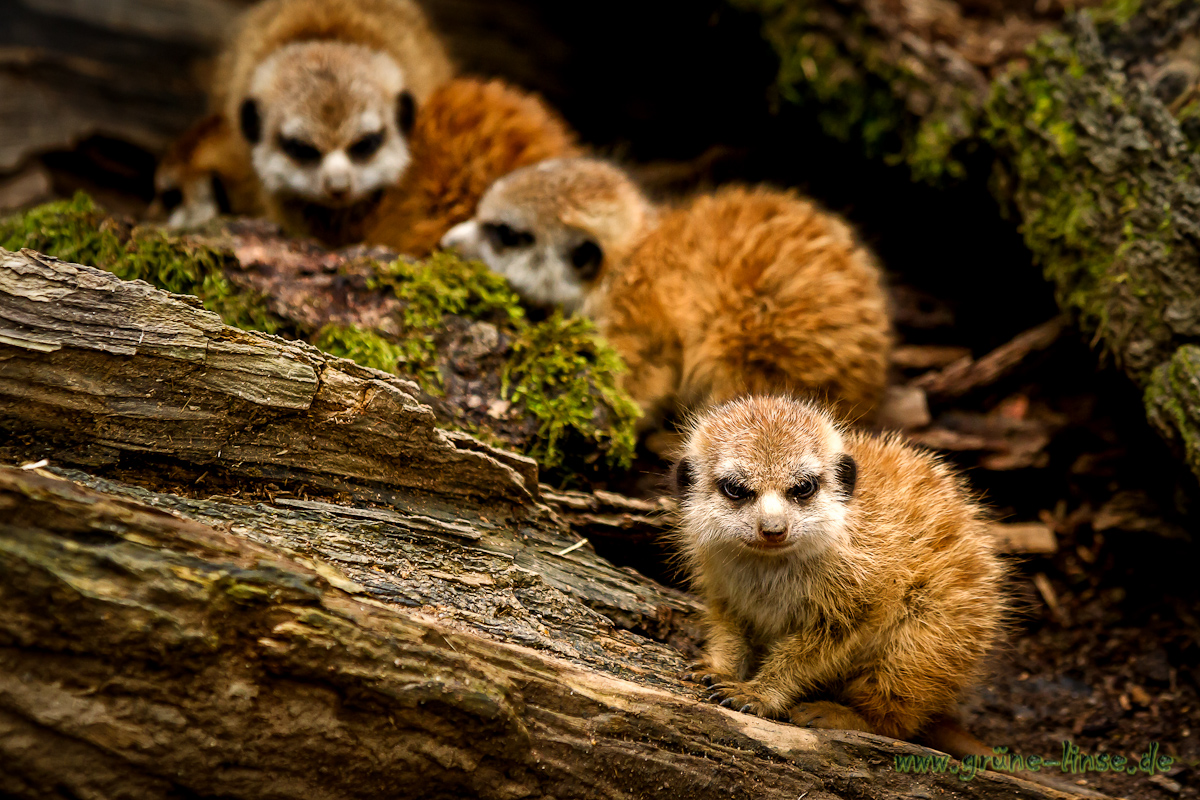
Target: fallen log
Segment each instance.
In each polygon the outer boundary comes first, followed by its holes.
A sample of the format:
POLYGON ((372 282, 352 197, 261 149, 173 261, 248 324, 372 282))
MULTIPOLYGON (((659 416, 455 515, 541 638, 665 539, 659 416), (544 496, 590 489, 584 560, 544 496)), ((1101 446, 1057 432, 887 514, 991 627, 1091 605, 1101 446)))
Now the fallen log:
MULTIPOLYGON (((550 628, 544 642, 519 647, 493 627, 504 615, 461 609, 474 588, 484 604, 506 575, 460 573, 459 610, 447 611, 401 570, 377 579, 425 600, 420 611, 397 611, 395 597, 272 543, 292 536, 253 509, 214 502, 168 511, 39 471, 0 467, 0 758, 0 793, 20 797, 154 798, 193 795, 230 797, 615 797, 913 797, 945 792, 972 798, 1070 796, 994 773, 913 775, 895 766, 930 751, 867 734, 810 731, 705 705, 677 677, 684 663, 666 647, 608 628, 585 653, 572 648, 561 626, 605 631, 605 619, 562 597, 563 614, 530 603, 530 615, 550 628), (187 518, 191 514, 227 517, 230 533, 187 518)), ((187 505, 177 498, 126 488, 148 502, 187 505)), ((468 544, 454 557, 463 565, 475 554, 468 544)), ((369 562, 382 554, 363 548, 357 555, 369 562)))

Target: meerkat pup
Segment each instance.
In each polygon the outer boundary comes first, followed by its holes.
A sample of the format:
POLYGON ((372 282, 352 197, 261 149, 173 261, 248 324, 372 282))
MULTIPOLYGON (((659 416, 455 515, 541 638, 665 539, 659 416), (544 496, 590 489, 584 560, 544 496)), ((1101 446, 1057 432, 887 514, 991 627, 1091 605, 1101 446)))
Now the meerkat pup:
MULTIPOLYGON (((235 180, 248 169, 254 175, 257 203, 289 232, 314 236, 334 245, 358 241, 362 222, 378 204, 385 190, 399 182, 411 160, 408 141, 419 104, 453 75, 449 59, 418 5, 412 0, 266 0, 246 11, 218 62, 210 101, 226 129, 210 128, 204 138, 219 155, 206 171, 235 180), (227 131, 239 133, 230 144, 227 131)), ((205 212, 201 205, 192 218, 205 212)))
POLYGON ((847 430, 814 404, 776 396, 738 398, 696 417, 675 473, 682 506, 677 543, 687 568, 708 605, 708 643, 697 677, 713 687, 710 699, 737 710, 820 728, 855 729, 908 740, 939 720, 952 718, 960 695, 977 679, 982 658, 998 636, 1006 606, 1000 589, 1003 572, 984 513, 959 477, 939 460, 896 439, 847 430))
POLYGON ((628 364, 624 385, 643 411, 642 428, 652 427, 666 411, 699 408, 750 392, 786 392, 828 400, 846 419, 868 415, 883 395, 891 337, 885 296, 877 263, 844 222, 789 192, 733 187, 696 199, 678 209, 657 210, 620 168, 596 159, 556 159, 519 170, 497 181, 482 198, 474 218, 453 228, 441 243, 488 263, 531 304, 560 307, 588 315, 628 364))

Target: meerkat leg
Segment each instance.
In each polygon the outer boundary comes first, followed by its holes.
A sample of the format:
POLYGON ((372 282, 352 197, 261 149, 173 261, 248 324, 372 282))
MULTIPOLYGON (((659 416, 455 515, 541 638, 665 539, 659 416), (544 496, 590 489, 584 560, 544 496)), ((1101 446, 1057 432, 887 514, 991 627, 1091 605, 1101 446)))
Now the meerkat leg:
POLYGON ((704 658, 691 666, 690 679, 712 686, 742 679, 749 673, 751 653, 744 636, 728 618, 718 612, 710 611, 708 618, 709 629, 704 658))
POLYGON ((794 635, 774 645, 767 654, 761 666, 751 680, 718 684, 713 687, 716 691, 712 698, 720 698, 722 706, 765 717, 783 719, 798 699, 813 691, 822 683, 836 676, 843 662, 849 642, 834 643, 827 638, 813 636, 808 632, 794 635))

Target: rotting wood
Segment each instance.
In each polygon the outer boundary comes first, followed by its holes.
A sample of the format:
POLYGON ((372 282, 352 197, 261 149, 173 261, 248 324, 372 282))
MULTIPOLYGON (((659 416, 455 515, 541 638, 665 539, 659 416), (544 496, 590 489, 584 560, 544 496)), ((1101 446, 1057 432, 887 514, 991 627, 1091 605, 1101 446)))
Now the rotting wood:
MULTIPOLYGON (((895 758, 929 751, 862 733, 813 731, 730 712, 698 701, 696 688, 678 681, 679 657, 666 670, 643 655, 667 650, 629 634, 595 644, 613 663, 598 663, 568 649, 552 654, 507 642, 484 626, 502 617, 464 608, 475 590, 487 598, 496 576, 484 573, 455 590, 459 608, 450 610, 428 597, 419 611, 397 609, 385 593, 274 544, 289 537, 254 513, 243 519, 230 505, 215 512, 233 515, 230 532, 38 470, 0 470, 0 754, 0 792, 21 797, 301 796, 315 798, 395 797, 758 798, 908 797, 947 793, 966 798, 1062 798, 1070 795, 985 772, 966 782, 954 774, 912 775, 894 768, 895 758)), ((557 615, 540 617, 553 642, 562 626, 592 623, 568 598, 557 615)), ((146 502, 174 505, 179 499, 128 488, 146 502)), ((424 586, 399 575, 392 580, 420 597, 424 586)), ((208 504, 197 503, 193 513, 211 513, 208 504)))

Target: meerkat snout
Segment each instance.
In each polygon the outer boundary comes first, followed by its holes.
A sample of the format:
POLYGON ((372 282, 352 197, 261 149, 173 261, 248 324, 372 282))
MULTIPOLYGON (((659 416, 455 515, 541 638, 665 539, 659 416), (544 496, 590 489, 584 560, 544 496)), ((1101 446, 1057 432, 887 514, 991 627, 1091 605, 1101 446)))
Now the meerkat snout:
POLYGON ((788 536, 789 526, 787 511, 782 498, 778 492, 770 491, 761 498, 759 511, 758 526, 758 535, 767 545, 779 545, 784 543, 788 536))

